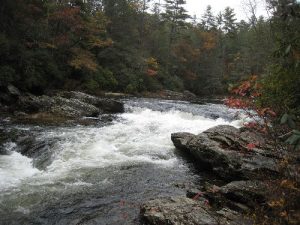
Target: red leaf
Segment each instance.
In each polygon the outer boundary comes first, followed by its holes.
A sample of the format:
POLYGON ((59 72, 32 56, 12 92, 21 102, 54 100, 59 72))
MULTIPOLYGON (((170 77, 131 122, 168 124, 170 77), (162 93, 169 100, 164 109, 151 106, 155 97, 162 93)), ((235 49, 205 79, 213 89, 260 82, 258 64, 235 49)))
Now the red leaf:
POLYGON ((196 200, 204 194, 201 192, 198 193, 191 199, 196 200))
POLYGON ((256 146, 257 145, 253 143, 249 143, 247 146, 248 151, 249 150, 253 150, 256 146))
POLYGON ((157 71, 150 69, 147 70, 147 75, 150 76, 155 76, 159 73, 157 71))

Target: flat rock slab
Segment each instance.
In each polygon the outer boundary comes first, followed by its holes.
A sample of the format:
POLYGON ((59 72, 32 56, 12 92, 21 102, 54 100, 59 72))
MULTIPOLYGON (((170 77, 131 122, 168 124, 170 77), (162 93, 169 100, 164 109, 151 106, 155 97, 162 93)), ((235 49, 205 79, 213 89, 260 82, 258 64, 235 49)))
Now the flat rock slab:
POLYGON ((193 200, 185 197, 169 197, 171 198, 158 199, 147 202, 141 206, 141 216, 143 220, 146 224, 155 225, 223 225, 227 224, 236 225, 241 225, 252 224, 241 216, 241 215, 234 211, 225 208, 220 210, 216 211, 211 210, 209 206, 204 203, 200 201, 193 200))

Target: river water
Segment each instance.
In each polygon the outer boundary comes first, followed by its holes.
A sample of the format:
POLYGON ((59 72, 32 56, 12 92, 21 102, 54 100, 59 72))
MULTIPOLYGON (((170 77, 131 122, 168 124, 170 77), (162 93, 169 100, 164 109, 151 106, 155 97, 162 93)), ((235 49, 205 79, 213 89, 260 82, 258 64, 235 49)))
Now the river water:
POLYGON ((105 125, 98 123, 88 126, 57 126, 10 125, 14 129, 18 129, 35 137, 35 140, 46 143, 43 148, 47 157, 42 157, 30 159, 16 152, 21 146, 13 142, 5 143, 6 149, 12 153, 8 155, 0 155, 0 224, 10 225, 17 224, 105 224, 109 225, 118 224, 139 224, 139 205, 146 200, 164 196, 185 195, 185 190, 178 187, 182 184, 191 183, 200 184, 203 178, 190 160, 175 149, 170 138, 172 132, 183 132, 199 133, 211 127, 222 124, 227 124, 239 126, 242 121, 235 119, 237 112, 222 105, 214 104, 198 105, 180 101, 172 101, 149 99, 124 99, 126 112, 117 116, 113 121, 105 125))

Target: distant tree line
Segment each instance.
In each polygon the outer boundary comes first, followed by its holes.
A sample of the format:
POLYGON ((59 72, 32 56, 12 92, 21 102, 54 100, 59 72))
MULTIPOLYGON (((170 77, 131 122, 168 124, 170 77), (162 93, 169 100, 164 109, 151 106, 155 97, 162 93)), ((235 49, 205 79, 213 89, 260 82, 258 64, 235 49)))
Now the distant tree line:
POLYGON ((273 96, 272 81, 285 85, 299 84, 299 5, 293 0, 268 1, 270 18, 256 17, 254 1, 248 0, 250 17, 248 21, 237 21, 234 10, 228 7, 217 15, 213 15, 212 8, 208 6, 202 17, 198 19, 187 14, 184 0, 164 0, 159 4, 149 0, 2 0, 0 7, 0 87, 11 83, 23 90, 39 94, 48 89, 78 89, 90 92, 109 91, 119 91, 133 93, 166 89, 181 91, 187 89, 199 95, 224 94, 229 86, 251 75, 256 75, 273 80, 267 82, 266 90, 273 96), (285 84, 280 74, 284 72, 293 78, 285 84))

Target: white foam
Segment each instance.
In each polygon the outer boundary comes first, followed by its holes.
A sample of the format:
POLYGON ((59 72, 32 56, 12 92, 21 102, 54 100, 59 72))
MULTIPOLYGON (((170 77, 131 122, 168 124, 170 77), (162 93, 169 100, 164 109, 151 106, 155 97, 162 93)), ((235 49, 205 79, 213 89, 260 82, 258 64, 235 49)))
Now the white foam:
POLYGON ((11 153, 13 154, 7 155, 1 155, 0 158, 0 190, 7 189, 18 185, 23 180, 36 174, 39 173, 39 170, 33 167, 32 164, 32 160, 16 152, 11 153))
MULTIPOLYGON (((178 160, 174 153, 174 147, 170 138, 171 133, 176 132, 190 132, 196 134, 214 126, 222 124, 229 124, 239 127, 239 121, 228 122, 222 119, 211 119, 176 110, 165 112, 155 111, 143 108, 133 108, 132 112, 120 115, 121 119, 112 125, 100 128, 88 128, 84 127, 66 128, 58 128, 44 133, 40 138, 50 137, 52 138, 59 137, 61 141, 54 146, 55 150, 54 161, 47 167, 46 171, 41 172, 32 167, 31 160, 15 152, 11 155, 5 156, 0 156, 0 189, 6 188, 10 186, 14 186, 26 179, 33 184, 41 184, 54 182, 58 179, 62 179, 71 176, 73 172, 85 168, 99 168, 121 164, 152 163, 158 166, 167 167, 178 166, 178 160)), ((75 185, 87 185, 83 183, 75 183, 75 185)))
POLYGON ((47 168, 49 173, 56 173, 59 171, 65 173, 83 167, 102 167, 130 162, 134 163, 141 162, 154 163, 158 165, 171 166, 176 165, 177 160, 173 152, 174 147, 170 139, 171 133, 185 131, 183 132, 199 133, 214 126, 222 124, 230 124, 238 127, 237 120, 231 123, 221 119, 216 120, 205 118, 201 116, 195 116, 190 113, 176 111, 164 112, 154 111, 147 109, 136 108, 132 113, 123 113, 121 122, 117 122, 113 125, 101 128, 84 128, 68 132, 62 132, 59 136, 65 136, 67 141, 60 145, 61 150, 58 154, 56 160, 47 168))

